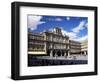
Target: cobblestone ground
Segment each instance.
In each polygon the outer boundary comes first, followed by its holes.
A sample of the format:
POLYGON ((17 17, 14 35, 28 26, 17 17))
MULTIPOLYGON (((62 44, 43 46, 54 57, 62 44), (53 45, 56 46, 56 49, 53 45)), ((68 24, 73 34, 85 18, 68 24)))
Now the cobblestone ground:
POLYGON ((59 59, 64 60, 88 60, 88 55, 82 55, 76 54, 78 55, 72 55, 68 57, 61 56, 55 57, 46 56, 38 57, 36 58, 45 59, 57 59, 61 60, 59 59))
POLYGON ((87 64, 88 62, 88 56, 86 55, 72 55, 68 57, 60 56, 55 57, 45 56, 36 56, 38 57, 34 56, 30 58, 29 58, 28 62, 28 66, 45 66, 58 65, 68 65, 81 64, 87 64))

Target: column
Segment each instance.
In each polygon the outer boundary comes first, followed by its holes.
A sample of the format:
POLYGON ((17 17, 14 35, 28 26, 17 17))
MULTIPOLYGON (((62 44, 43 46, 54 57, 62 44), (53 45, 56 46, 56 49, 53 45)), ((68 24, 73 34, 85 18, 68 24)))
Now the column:
POLYGON ((62 55, 62 51, 60 51, 61 53, 61 57, 62 55))
POLYGON ((88 54, 87 50, 86 52, 86 56, 88 54))
POLYGON ((64 53, 64 57, 67 57, 66 50, 64 53))
POLYGON ((46 54, 47 54, 47 43, 45 41, 44 45, 44 49, 46 54))
POLYGON ((55 58, 57 58, 57 52, 55 52, 55 58))
POLYGON ((86 51, 84 51, 84 55, 86 55, 86 51))
POLYGON ((70 52, 68 50, 68 57, 70 57, 70 52))
POLYGON ((51 50, 53 47, 52 42, 50 45, 51 50))
POLYGON ((53 50, 51 50, 50 53, 50 57, 53 57, 53 50))
MULTIPOLYGON (((47 53, 47 42, 44 42, 44 48, 46 55, 47 53)), ((45 32, 44 37, 44 39, 47 40, 47 36, 45 32)))

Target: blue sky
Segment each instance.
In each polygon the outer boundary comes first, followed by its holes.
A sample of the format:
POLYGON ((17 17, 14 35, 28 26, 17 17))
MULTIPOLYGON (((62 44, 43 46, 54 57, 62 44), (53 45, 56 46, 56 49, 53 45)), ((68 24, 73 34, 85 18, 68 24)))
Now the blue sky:
POLYGON ((50 30, 51 31, 56 27, 58 27, 62 29, 62 33, 65 35, 67 35, 71 38, 70 39, 78 41, 82 41, 87 39, 88 33, 88 18, 86 17, 79 17, 65 16, 51 16, 41 15, 43 16, 39 15, 28 15, 27 19, 28 18, 27 24, 28 22, 27 26, 28 24, 28 31, 31 32, 42 32, 46 30, 50 30))

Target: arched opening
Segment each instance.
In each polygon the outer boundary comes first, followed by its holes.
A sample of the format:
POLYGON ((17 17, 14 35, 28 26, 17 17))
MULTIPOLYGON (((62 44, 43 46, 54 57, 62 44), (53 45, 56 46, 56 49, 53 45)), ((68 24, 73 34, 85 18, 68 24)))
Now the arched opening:
POLYGON ((87 50, 86 52, 86 56, 88 54, 87 50))
POLYGON ((53 58, 55 55, 55 49, 53 52, 53 58))
POLYGON ((62 51, 62 56, 64 56, 64 51, 62 51))
POLYGON ((47 55, 50 56, 50 50, 47 50, 47 55))
POLYGON ((57 55, 60 56, 61 56, 61 51, 57 51, 57 55))

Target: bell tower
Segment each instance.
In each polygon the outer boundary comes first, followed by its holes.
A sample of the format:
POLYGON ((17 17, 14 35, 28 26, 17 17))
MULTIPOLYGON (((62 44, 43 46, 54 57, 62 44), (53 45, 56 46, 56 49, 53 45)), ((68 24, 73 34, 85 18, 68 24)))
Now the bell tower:
POLYGON ((61 36, 62 33, 60 28, 56 27, 55 29, 55 33, 58 34, 60 34, 61 36))

